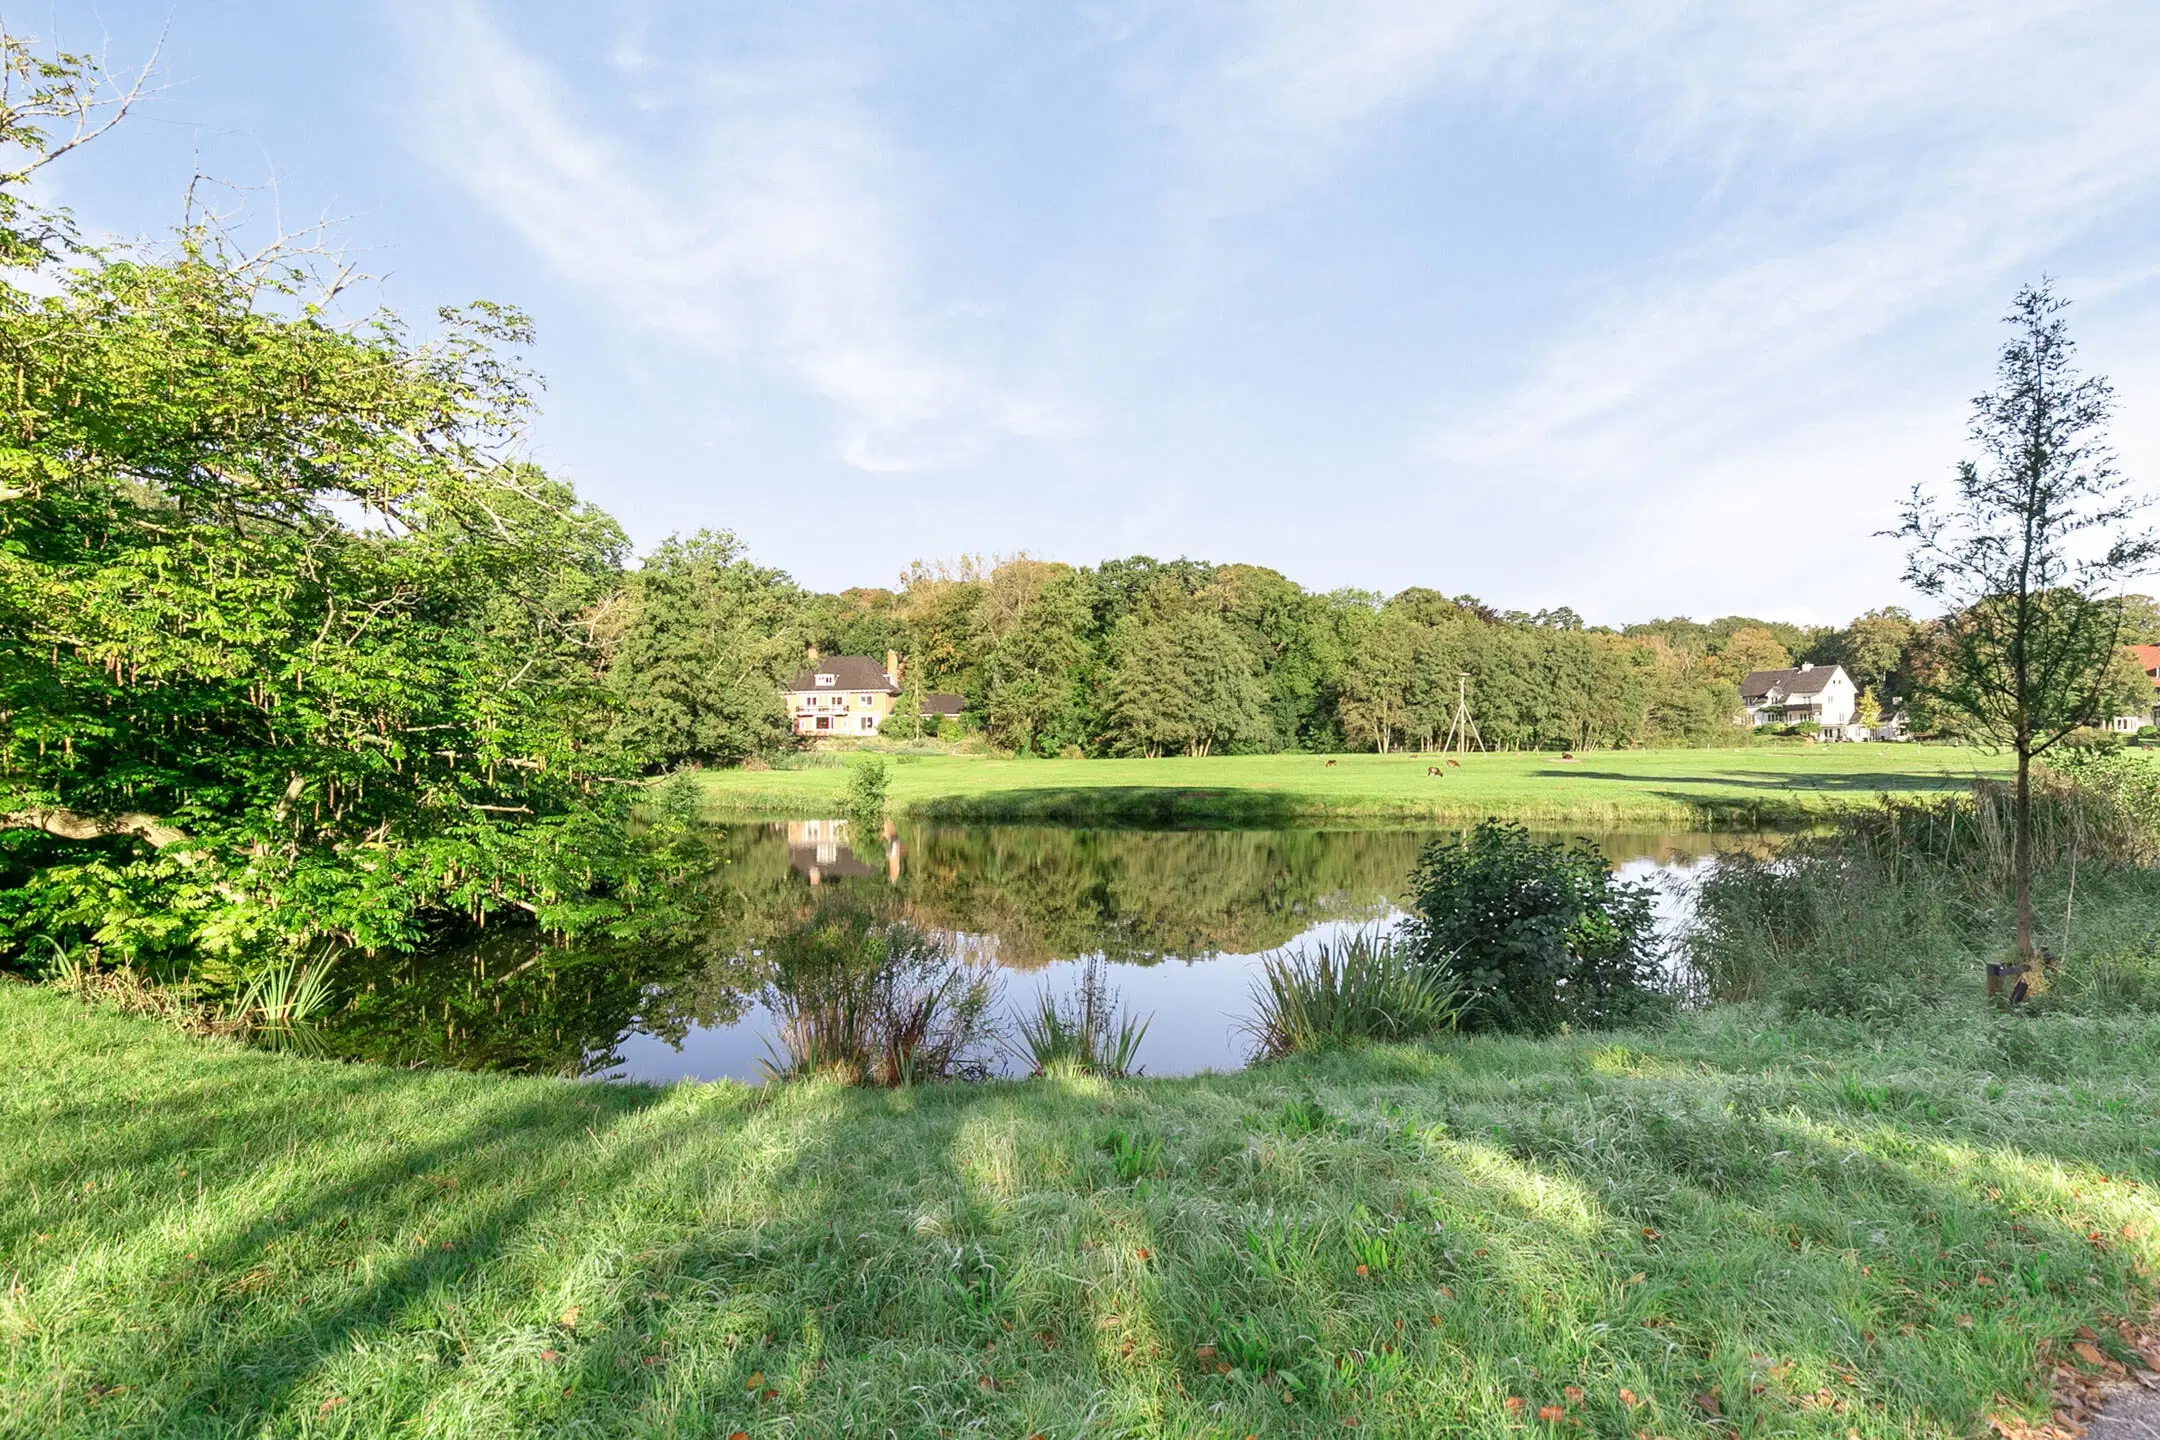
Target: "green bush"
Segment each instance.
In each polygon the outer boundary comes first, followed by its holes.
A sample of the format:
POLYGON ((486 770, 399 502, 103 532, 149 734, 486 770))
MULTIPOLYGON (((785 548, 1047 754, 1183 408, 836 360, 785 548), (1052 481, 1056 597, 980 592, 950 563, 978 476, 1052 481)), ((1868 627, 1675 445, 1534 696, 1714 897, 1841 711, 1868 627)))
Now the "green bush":
POLYGON ((1488 819, 1465 835, 1428 845, 1412 878, 1414 918, 1406 928, 1404 941, 1425 966, 1451 974, 1461 987, 1464 1028, 1538 1032, 1565 1026, 1603 1026, 1638 1017, 1658 1005, 1658 952, 1652 887, 1619 881, 1606 857, 1587 838, 1568 843, 1538 841, 1522 826, 1488 819))
POLYGON ((859 757, 850 763, 844 794, 844 805, 849 815, 857 820, 873 823, 883 815, 887 791, 888 777, 886 762, 881 756, 873 754, 859 757))

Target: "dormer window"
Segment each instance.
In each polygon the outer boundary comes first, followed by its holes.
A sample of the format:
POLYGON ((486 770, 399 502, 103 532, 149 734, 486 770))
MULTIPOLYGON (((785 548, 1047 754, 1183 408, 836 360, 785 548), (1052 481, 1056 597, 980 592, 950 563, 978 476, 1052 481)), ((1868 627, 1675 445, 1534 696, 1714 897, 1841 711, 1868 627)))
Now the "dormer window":
POLYGON ((815 685, 822 687, 829 687, 836 684, 836 676, 832 674, 821 673, 815 675, 815 685))

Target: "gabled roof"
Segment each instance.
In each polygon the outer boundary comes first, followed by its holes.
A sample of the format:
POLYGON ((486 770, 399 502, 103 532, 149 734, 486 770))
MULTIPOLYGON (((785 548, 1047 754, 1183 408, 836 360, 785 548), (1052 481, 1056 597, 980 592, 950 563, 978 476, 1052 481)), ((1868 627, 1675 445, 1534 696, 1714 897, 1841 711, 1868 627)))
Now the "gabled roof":
POLYGON ((847 691, 880 691, 897 694, 899 687, 887 673, 881 660, 867 656, 831 656, 823 658, 798 672, 787 687, 792 692, 847 691), (821 686, 815 682, 819 674, 833 675, 835 679, 833 684, 821 686))
POLYGON ((1806 669, 1794 668, 1750 672, 1742 682, 1740 689, 1743 700, 1752 700, 1777 692, 1789 697, 1821 694, 1826 688, 1832 676, 1842 673, 1842 666, 1834 665, 1816 665, 1806 669))
POLYGON ((964 699, 961 695, 942 692, 930 692, 924 695, 921 708, 925 715, 958 716, 964 709, 964 699))

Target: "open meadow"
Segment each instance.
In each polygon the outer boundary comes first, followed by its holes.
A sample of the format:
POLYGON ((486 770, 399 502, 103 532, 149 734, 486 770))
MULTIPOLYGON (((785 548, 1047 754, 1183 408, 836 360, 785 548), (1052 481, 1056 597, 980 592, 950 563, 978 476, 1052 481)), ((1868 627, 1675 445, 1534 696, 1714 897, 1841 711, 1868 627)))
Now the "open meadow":
MULTIPOLYGON (((889 808, 919 818, 974 821, 1048 821, 1082 823, 1277 825, 1345 820, 1470 822, 1493 814, 1533 824, 1603 826, 1635 824, 1734 827, 1803 823, 1843 810, 1872 806, 1882 793, 1909 795, 1963 788, 1975 778, 2006 775, 2007 758, 1977 749, 1913 745, 1859 744, 1589 752, 1569 761, 1552 752, 1472 753, 1454 765, 1435 754, 1271 755, 1144 759, 1009 759, 899 753, 886 755, 889 808)), ((825 751, 798 769, 704 771, 698 777, 714 815, 791 819, 839 811, 847 775, 844 756, 825 751)))
POLYGON ((1990 1416, 2046 1417, 2050 1358, 2079 1367, 2134 1359, 2109 1322, 2150 1305, 2160 1254, 2160 1024, 2140 1018, 1934 1013, 1888 1034, 1841 1021, 1725 1006, 1653 1031, 1380 1048, 1184 1080, 1057 1080, 873 1091, 823 1083, 650 1087, 340 1065, 203 1042, 28 986, 0 985, 0 1435, 27 1437, 229 1436, 1178 1436, 1635 1434, 1974 1435, 1990 1416))

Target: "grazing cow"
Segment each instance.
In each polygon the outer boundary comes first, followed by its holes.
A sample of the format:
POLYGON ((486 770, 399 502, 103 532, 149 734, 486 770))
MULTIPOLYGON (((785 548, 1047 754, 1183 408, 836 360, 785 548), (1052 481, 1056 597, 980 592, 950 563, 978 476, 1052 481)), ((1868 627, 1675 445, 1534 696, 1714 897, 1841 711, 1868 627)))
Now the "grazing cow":
POLYGON ((1444 770, 1437 766, 1429 766, 1426 773, 1430 776, 1444 776, 1444 770))
POLYGON ((1325 762, 1327 766, 1335 766, 1338 762, 1334 759, 1330 759, 1325 762))
POLYGON ((1563 752, 1559 757, 1560 761, 1572 762, 1576 761, 1576 757, 1570 752, 1563 752))
POLYGON ((1460 762, 1450 758, 1446 763, 1449 768, 1460 768, 1460 762))

